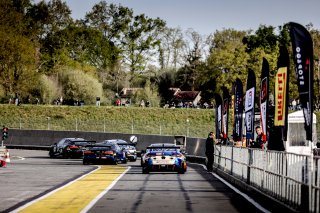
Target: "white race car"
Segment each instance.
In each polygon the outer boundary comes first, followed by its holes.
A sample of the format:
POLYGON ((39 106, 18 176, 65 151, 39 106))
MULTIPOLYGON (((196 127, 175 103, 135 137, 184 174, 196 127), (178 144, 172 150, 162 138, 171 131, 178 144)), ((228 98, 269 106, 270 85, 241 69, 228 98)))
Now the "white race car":
POLYGON ((180 147, 173 144, 167 145, 169 144, 155 144, 157 145, 152 145, 148 147, 147 146, 146 153, 143 155, 141 165, 142 163, 142 171, 143 173, 147 173, 155 171, 168 171, 177 172, 181 174, 185 173, 187 169, 186 158, 180 151, 180 147))

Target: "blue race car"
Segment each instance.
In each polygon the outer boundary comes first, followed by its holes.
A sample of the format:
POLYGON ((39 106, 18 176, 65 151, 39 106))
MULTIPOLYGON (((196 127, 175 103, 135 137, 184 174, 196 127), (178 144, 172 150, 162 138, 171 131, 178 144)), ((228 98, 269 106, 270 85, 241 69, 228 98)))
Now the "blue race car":
POLYGON ((90 145, 86 146, 86 150, 84 152, 83 159, 83 163, 84 165, 91 164, 112 164, 117 165, 118 160, 116 152, 112 147, 111 145, 101 145, 94 144, 96 145, 90 145))
POLYGON ((108 139, 110 140, 105 140, 101 142, 95 144, 100 145, 111 145, 112 148, 116 153, 118 161, 123 163, 127 163, 127 159, 125 150, 118 145, 119 142, 123 142, 123 140, 115 139, 108 139))
POLYGON ((162 172, 162 171, 177 172, 180 174, 184 174, 187 170, 186 157, 181 153, 180 148, 179 146, 173 145, 169 146, 162 144, 157 145, 159 146, 151 146, 147 147, 147 152, 144 156, 144 161, 142 164, 142 172, 145 174, 155 171, 162 172))

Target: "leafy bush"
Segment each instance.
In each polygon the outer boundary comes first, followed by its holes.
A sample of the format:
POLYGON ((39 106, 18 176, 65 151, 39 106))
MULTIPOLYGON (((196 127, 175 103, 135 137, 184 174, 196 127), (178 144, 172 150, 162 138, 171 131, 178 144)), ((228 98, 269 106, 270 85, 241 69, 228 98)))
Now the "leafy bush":
POLYGON ((90 75, 78 70, 62 70, 59 72, 60 76, 59 80, 63 86, 63 94, 65 95, 64 99, 75 100, 82 100, 87 104, 91 104, 95 102, 97 96, 101 97, 101 101, 103 101, 102 96, 102 84, 95 78, 90 75))
POLYGON ((39 86, 42 102, 46 104, 52 104, 54 100, 61 96, 62 89, 57 80, 53 77, 49 77, 45 75, 42 75, 40 78, 40 88, 39 86))

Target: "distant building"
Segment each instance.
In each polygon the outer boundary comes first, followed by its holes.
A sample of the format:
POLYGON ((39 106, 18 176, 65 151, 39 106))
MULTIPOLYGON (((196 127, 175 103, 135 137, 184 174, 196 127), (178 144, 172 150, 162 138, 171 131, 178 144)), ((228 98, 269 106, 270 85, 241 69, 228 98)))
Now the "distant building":
POLYGON ((121 106, 131 105, 129 104, 131 104, 131 100, 134 95, 138 90, 142 90, 144 88, 124 88, 120 91, 119 96, 121 104, 121 106))
POLYGON ((176 106, 180 106, 179 105, 181 102, 185 108, 186 107, 185 104, 188 103, 190 108, 191 107, 193 107, 198 106, 201 99, 201 91, 182 91, 178 88, 170 88, 169 90, 172 94, 171 102, 174 102, 176 106), (190 105, 191 103, 191 106, 190 105))

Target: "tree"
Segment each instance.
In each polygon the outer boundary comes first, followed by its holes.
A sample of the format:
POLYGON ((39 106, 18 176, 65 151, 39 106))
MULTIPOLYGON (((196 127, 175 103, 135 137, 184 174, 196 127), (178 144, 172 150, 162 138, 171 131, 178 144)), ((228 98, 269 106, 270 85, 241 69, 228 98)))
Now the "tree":
POLYGON ((1 0, 0 3, 0 60, 0 80, 6 96, 18 93, 22 96, 27 96, 29 93, 36 85, 29 83, 34 81, 38 77, 35 71, 35 63, 37 42, 33 40, 29 37, 28 25, 29 21, 26 17, 24 11, 29 5, 30 1, 23 1, 19 2, 13 1, 7 1, 1 0))
POLYGON ((124 35, 128 30, 128 25, 131 21, 133 17, 133 13, 132 9, 119 5, 112 4, 108 5, 106 1, 101 1, 97 4, 95 4, 90 12, 86 14, 84 22, 87 25, 94 28, 103 33, 104 36, 110 41, 115 43, 115 45, 119 45, 124 35))
POLYGON ((140 71, 144 71, 148 61, 150 61, 154 55, 153 49, 161 42, 157 39, 159 31, 165 26, 165 22, 159 18, 155 19, 149 18, 143 14, 134 17, 132 21, 129 25, 128 31, 124 37, 122 42, 123 46, 121 47, 123 52, 124 62, 128 65, 130 73, 133 76, 135 72, 140 71))
POLYGON ((160 42, 158 46, 159 56, 159 61, 160 67, 161 69, 174 68, 174 70, 177 70, 178 66, 182 64, 183 59, 182 57, 182 53, 183 49, 186 44, 184 40, 182 30, 179 28, 168 28, 166 26, 162 32, 160 32, 160 42))
POLYGON ((243 31, 237 31, 233 29, 227 29, 220 31, 216 31, 211 42, 210 50, 210 54, 207 60, 208 72, 207 78, 216 79, 216 88, 219 89, 224 86, 231 92, 232 84, 238 77, 242 82, 246 82, 247 70, 249 55, 246 51, 246 45, 243 44, 242 41, 247 32, 243 31))
POLYGON ((243 41, 247 46, 247 51, 250 52, 259 47, 265 50, 266 53, 272 53, 277 46, 278 37, 274 34, 274 32, 275 28, 272 26, 260 25, 258 29, 256 30, 255 34, 246 36, 244 37, 243 41))

